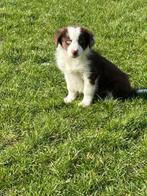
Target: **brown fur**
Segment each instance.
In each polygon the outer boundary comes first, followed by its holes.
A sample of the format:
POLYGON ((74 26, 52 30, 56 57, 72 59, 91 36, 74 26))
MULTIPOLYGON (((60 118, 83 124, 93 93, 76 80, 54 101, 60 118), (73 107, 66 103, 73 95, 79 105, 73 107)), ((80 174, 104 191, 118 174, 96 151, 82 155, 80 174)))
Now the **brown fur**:
POLYGON ((65 43, 65 40, 69 39, 68 35, 67 28, 62 28, 60 29, 56 32, 54 36, 54 41, 57 48, 58 43, 62 44, 63 40, 65 43))

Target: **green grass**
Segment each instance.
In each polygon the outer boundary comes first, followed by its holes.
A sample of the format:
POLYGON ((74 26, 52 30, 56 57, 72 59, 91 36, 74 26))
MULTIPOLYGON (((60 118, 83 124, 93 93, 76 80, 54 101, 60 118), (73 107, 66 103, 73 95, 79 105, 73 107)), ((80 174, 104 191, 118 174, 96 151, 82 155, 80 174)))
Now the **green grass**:
POLYGON ((33 195, 70 196, 127 195, 132 196, 147 195, 147 133, 147 105, 145 97, 136 98, 122 102, 118 100, 102 100, 94 103, 90 108, 82 108, 77 106, 79 100, 70 105, 63 104, 63 98, 66 94, 66 87, 63 76, 56 67, 54 56, 55 47, 53 41, 54 32, 60 27, 72 24, 76 24, 87 27, 94 32, 96 40, 95 48, 129 74, 132 85, 136 87, 147 87, 147 74, 146 70, 147 62, 147 35, 146 27, 147 17, 146 0, 98 0, 85 1, 49 0, 40 1, 38 0, 0 0, 0 103, 1 107, 0 118, 0 195, 33 195))

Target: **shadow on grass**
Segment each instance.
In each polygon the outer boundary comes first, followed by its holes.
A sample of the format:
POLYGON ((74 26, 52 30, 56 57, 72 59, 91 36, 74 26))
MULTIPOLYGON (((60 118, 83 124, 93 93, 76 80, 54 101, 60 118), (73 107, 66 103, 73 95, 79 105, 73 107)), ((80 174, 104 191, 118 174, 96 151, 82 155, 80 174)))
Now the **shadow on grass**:
POLYGON ((108 99, 115 100, 124 101, 129 100, 140 99, 147 100, 147 93, 143 93, 141 94, 133 95, 132 97, 124 98, 116 98, 118 99, 111 97, 109 97, 104 94, 100 95, 102 96, 96 95, 94 98, 94 102, 96 102, 102 100, 108 99))

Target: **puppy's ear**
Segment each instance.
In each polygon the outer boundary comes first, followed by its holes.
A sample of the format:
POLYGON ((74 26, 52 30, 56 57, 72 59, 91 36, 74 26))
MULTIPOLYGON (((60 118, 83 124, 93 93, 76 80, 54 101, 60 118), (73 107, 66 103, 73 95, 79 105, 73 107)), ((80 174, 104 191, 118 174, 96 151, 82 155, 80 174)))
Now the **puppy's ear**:
POLYGON ((90 47, 92 47, 95 43, 94 35, 90 32, 89 31, 90 41, 90 47))
POLYGON ((58 30, 57 30, 54 36, 54 42, 57 48, 59 42, 61 45, 61 38, 64 33, 66 33, 67 29, 66 28, 62 28, 58 30))
POLYGON ((88 38, 88 42, 90 49, 95 43, 95 41, 93 33, 92 33, 88 30, 86 28, 82 28, 82 32, 87 35, 86 37, 88 38))

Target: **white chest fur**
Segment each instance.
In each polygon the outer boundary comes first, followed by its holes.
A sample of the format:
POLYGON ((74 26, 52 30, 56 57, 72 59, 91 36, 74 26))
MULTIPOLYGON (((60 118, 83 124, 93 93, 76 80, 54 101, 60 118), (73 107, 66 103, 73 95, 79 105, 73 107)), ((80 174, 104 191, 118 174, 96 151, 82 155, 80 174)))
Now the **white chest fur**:
POLYGON ((89 63, 86 55, 88 52, 86 49, 81 56, 76 58, 73 58, 68 56, 66 51, 59 45, 58 46, 56 50, 56 58, 58 67, 63 73, 67 72, 69 73, 73 72, 77 72, 81 73, 87 71, 89 71, 89 67, 88 65, 89 63))
POLYGON ((65 50, 64 51, 60 45, 59 44, 56 51, 56 55, 57 65, 58 67, 64 74, 68 89, 73 89, 71 90, 76 91, 82 93, 84 89, 84 81, 83 79, 86 74, 88 76, 90 71, 89 68, 89 62, 86 55, 88 51, 85 50, 85 51, 81 56, 77 58, 73 58, 68 56, 65 50))

